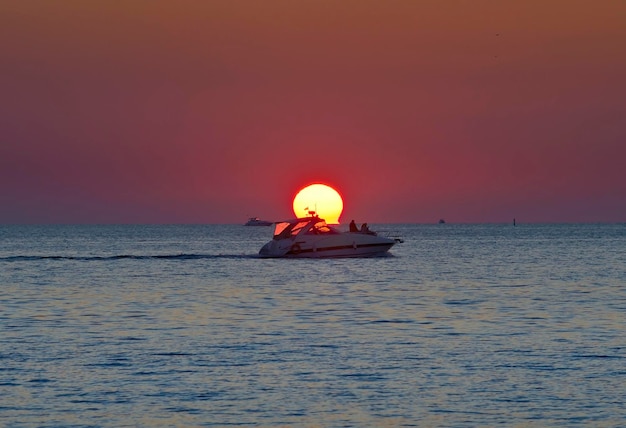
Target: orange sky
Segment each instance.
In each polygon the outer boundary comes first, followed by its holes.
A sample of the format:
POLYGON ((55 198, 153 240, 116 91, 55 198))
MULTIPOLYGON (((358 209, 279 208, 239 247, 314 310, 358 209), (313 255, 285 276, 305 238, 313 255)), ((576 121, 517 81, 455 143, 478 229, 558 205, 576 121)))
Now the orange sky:
POLYGON ((626 44, 626 1, 368 1, 273 0, 76 2, 0 2, 0 223, 242 223, 249 216, 277 219, 291 216, 291 200, 301 186, 319 181, 334 186, 344 196, 344 219, 374 222, 435 222, 442 217, 451 222, 547 222, 626 221, 626 44))

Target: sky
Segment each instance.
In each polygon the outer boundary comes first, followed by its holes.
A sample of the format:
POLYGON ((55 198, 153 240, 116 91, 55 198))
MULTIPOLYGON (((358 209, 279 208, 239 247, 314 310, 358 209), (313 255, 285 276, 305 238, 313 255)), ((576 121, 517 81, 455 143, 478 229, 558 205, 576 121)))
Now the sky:
POLYGON ((0 1, 0 224, 27 223, 244 223, 250 215, 272 220, 293 217, 292 200, 300 188, 312 183, 325 183, 337 189, 345 201, 341 222, 398 223, 435 223, 442 217, 449 223, 564 222, 626 222, 626 2, 619 0, 443 0, 348 0, 82 1, 0 1))

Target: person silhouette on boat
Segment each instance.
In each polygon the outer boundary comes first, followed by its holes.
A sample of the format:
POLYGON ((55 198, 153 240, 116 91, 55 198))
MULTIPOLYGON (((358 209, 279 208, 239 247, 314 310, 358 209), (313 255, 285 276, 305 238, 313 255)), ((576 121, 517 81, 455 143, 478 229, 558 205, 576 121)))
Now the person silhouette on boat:
POLYGON ((359 231, 357 226, 354 220, 352 220, 349 225, 349 228, 350 232, 357 232, 359 231))
POLYGON ((363 223, 360 230, 361 233, 370 233, 369 227, 368 227, 367 223, 363 223))

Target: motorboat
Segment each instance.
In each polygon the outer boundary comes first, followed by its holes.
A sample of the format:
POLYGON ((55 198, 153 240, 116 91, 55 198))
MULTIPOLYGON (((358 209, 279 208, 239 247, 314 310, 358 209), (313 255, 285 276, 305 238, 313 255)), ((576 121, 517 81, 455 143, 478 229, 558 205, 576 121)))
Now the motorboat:
POLYGON ((250 217, 246 223, 245 222, 245 226, 270 226, 275 223, 270 221, 262 220, 261 220, 257 217, 250 217))
POLYGON ((385 254, 394 244, 403 241, 399 238, 395 238, 380 236, 375 232, 371 231, 363 232, 343 232, 327 224, 325 220, 315 215, 308 217, 276 222, 274 232, 273 239, 264 245, 259 252, 259 256, 268 257, 306 258, 335 257, 365 257, 385 254))

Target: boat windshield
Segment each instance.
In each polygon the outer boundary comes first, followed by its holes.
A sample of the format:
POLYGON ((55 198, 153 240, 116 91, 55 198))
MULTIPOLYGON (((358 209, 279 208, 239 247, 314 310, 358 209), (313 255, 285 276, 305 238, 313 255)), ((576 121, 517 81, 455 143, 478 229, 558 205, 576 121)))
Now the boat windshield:
POLYGON ((338 233, 333 229, 327 225, 325 221, 319 221, 310 227, 310 229, 305 233, 310 234, 333 234, 338 233))
POLYGON ((296 221, 288 221, 276 223, 274 233, 273 239, 276 240, 286 239, 294 237, 302 232, 306 234, 313 234, 317 235, 324 234, 338 234, 339 232, 331 227, 322 219, 303 219, 296 221))
POLYGON ((309 220, 305 221, 300 221, 295 223, 285 222, 277 223, 275 227, 274 234, 274 240, 283 239, 295 236, 306 226, 310 224, 309 220))

